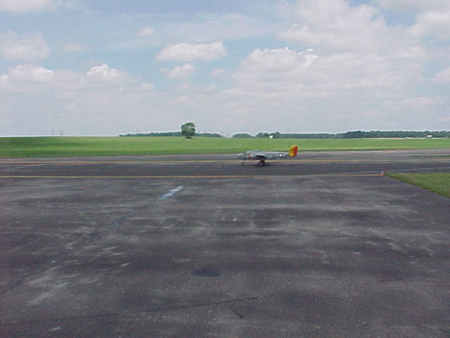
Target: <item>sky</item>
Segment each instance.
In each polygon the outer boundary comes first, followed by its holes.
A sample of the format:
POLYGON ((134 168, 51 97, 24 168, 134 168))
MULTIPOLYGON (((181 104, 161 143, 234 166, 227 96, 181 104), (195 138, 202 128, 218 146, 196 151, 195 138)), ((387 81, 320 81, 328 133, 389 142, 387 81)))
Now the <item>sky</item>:
POLYGON ((101 136, 179 130, 183 123, 194 122, 199 132, 215 132, 227 136, 239 133, 279 132, 284 133, 338 133, 355 130, 450 130, 450 0, 150 0, 0 0, 0 136, 40 135, 101 136))

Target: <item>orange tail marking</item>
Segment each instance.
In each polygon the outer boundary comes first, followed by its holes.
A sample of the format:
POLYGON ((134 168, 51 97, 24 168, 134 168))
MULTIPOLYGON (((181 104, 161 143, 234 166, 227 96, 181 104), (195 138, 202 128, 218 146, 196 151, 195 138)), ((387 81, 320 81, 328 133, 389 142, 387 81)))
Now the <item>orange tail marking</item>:
POLYGON ((293 145, 293 146, 290 147, 289 156, 289 157, 293 157, 297 156, 298 152, 298 146, 293 145))

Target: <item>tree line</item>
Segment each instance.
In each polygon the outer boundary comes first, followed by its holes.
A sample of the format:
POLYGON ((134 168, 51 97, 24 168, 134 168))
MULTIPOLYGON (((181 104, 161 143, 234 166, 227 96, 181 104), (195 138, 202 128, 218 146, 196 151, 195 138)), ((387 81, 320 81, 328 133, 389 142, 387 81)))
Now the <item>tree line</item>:
POLYGON ((310 134, 302 133, 283 133, 275 132, 273 133, 261 132, 254 136, 244 133, 233 135, 233 138, 268 138, 291 139, 343 139, 366 138, 425 138, 429 137, 446 138, 450 137, 450 131, 363 131, 357 130, 359 131, 350 131, 343 133, 331 134, 333 133, 308 133, 310 134))
MULTIPOLYGON (((118 135, 121 137, 179 137, 186 136, 179 132, 150 132, 146 133, 138 133, 132 134, 130 133, 122 135, 118 135)), ((225 137, 217 133, 195 133, 195 137, 208 137, 219 138, 223 138, 225 137)))
MULTIPOLYGON (((350 131, 343 133, 331 134, 333 133, 283 133, 275 132, 269 133, 265 132, 261 132, 254 136, 247 133, 242 133, 234 134, 231 138, 265 138, 288 139, 344 139, 367 138, 425 138, 429 137, 442 138, 450 138, 450 131, 359 131, 350 131)), ((181 131, 177 132, 156 132, 140 133, 120 135, 122 137, 180 137, 187 136, 181 131)), ((195 133, 195 137, 204 137, 223 138, 225 137, 217 133, 195 133)))

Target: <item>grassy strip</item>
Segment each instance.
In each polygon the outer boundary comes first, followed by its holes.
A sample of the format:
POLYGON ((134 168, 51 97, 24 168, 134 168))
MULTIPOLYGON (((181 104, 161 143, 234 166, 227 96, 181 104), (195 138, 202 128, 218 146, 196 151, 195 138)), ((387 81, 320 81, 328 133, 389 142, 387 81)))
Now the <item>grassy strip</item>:
POLYGON ((179 137, 25 137, 9 138, 0 138, 0 157, 36 157, 105 156, 128 155, 173 154, 235 153, 255 149, 281 151, 287 151, 290 146, 294 144, 298 145, 300 151, 327 151, 372 150, 393 150, 445 148, 450 148, 450 139, 351 139, 331 140, 321 139, 317 140, 305 139, 235 139, 195 137, 191 139, 186 139, 179 137))
POLYGON ((450 197, 450 173, 431 173, 409 174, 389 173, 388 176, 395 178, 400 180, 414 185, 434 192, 445 196, 450 197))

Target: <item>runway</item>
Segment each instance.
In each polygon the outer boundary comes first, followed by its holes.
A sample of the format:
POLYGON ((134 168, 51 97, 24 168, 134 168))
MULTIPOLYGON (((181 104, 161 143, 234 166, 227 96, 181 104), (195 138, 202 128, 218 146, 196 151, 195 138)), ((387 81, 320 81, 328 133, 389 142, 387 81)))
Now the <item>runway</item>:
POLYGON ((296 158, 271 161, 264 167, 257 166, 258 161, 248 161, 244 162, 231 155, 144 156, 146 157, 85 158, 31 159, 22 160, 0 159, 0 178, 53 178, 169 178, 228 177, 243 178, 257 176, 279 176, 326 175, 366 175, 379 174, 383 172, 411 172, 444 171, 450 170, 450 151, 445 150, 411 151, 407 152, 397 151, 346 152, 309 152, 302 153, 296 158))
POLYGON ((10 338, 29 337, 282 337, 408 337, 447 338, 450 333, 450 227, 450 199, 387 177, 386 172, 450 172, 450 150, 410 151, 301 153, 294 161, 274 161, 261 168, 255 162, 244 164, 231 155, 162 156, 91 158, 0 159, 0 337, 10 338))

